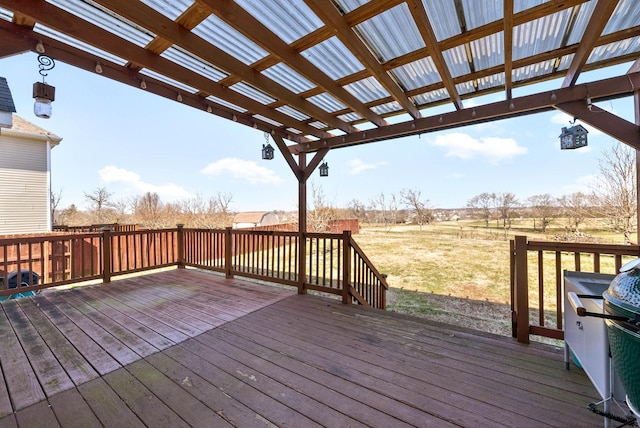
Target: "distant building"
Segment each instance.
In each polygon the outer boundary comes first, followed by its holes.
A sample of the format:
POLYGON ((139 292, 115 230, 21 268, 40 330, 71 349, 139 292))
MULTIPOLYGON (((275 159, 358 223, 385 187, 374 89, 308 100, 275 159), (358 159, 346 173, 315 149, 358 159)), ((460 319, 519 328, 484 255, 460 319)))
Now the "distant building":
POLYGON ((233 228, 235 229, 274 225, 279 224, 279 220, 277 216, 274 212, 243 212, 235 215, 233 219, 233 228))
MULTIPOLYGON (((23 119, 13 113, 11 127, 0 127, 0 235, 13 234, 42 233, 52 231, 50 174, 51 170, 51 149, 60 143, 62 138, 23 119)), ((0 94, 3 89, 0 83, 0 94)))

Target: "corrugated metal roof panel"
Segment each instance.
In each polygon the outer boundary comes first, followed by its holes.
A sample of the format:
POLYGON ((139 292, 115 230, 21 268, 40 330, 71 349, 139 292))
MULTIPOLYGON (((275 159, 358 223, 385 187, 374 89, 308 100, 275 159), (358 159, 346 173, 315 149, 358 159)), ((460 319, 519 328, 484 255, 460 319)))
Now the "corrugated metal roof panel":
POLYGON ((122 17, 117 15, 98 4, 90 0, 49 0, 50 3, 101 28, 141 47, 145 46, 156 36, 147 30, 122 17))
POLYGON ((427 57, 410 63, 403 66, 392 69, 391 73, 401 84, 405 90, 410 90, 436 83, 441 81, 441 78, 431 57, 427 57))
POLYGON ((139 73, 150 77, 162 82, 166 83, 182 90, 189 93, 196 93, 198 90, 195 88, 170 78, 158 73, 153 70, 146 68, 144 68, 139 71, 139 73))
POLYGON ((513 81, 515 82, 527 80, 532 78, 541 76, 546 74, 550 74, 553 70, 555 61, 554 59, 518 68, 513 70, 513 81))
POLYGON ((517 13, 525 10, 542 4, 549 1, 550 0, 515 0, 514 5, 514 13, 517 13))
POLYGON ((146 4, 150 7, 172 20, 174 20, 190 7, 196 1, 192 0, 139 0, 146 4))
POLYGON ((371 0, 335 0, 341 10, 347 13, 369 2, 371 0))
POLYGON ((366 103, 390 96, 388 92, 373 76, 344 86, 344 89, 356 97, 360 102, 366 103))
POLYGON ((467 56, 465 51, 464 46, 461 45, 445 51, 443 51, 443 56, 450 72, 453 78, 466 74, 470 73, 470 68, 467 56))
POLYGON ((474 92, 476 91, 473 81, 466 81, 468 82, 463 82, 455 85, 457 93, 461 95, 462 95, 474 92))
POLYGON ((620 0, 607 24, 604 29, 603 34, 613 33, 625 28, 629 28, 640 25, 640 8, 637 0, 620 0))
POLYGON ((301 52, 301 55, 307 59, 319 69, 334 80, 336 80, 364 69, 364 67, 353 54, 350 50, 348 50, 340 40, 334 36, 301 52))
POLYGON ((516 60, 532 56, 540 53, 547 52, 560 47, 571 15, 571 9, 566 9, 558 12, 514 27, 513 36, 513 60, 516 60))
POLYGON ((467 30, 469 30, 480 27, 488 23, 504 19, 503 18, 504 10, 503 0, 485 0, 481 1, 475 0, 463 0, 462 3, 467 30))
POLYGON ((371 107, 371 110, 380 115, 401 111, 402 109, 401 105, 396 101, 386 103, 382 104, 371 107))
POLYGON ((411 97, 414 101, 416 105, 420 106, 424 106, 430 103, 436 102, 445 99, 449 97, 449 95, 446 89, 442 88, 422 94, 416 95, 411 97))
POLYGON ((229 88, 254 100, 258 102, 267 105, 277 100, 270 95, 260 90, 245 82, 239 82, 232 85, 229 88))
POLYGON ((266 1, 244 0, 234 0, 241 6, 284 41, 289 44, 310 33, 323 26, 324 24, 304 2, 303 0, 272 0, 266 1))
POLYGON ((425 9, 431 25, 434 31, 437 40, 441 41, 459 34, 462 32, 459 21, 454 2, 454 0, 422 0, 422 3, 425 9))
POLYGON ((640 36, 630 38, 597 47, 593 50, 586 63, 591 63, 606 60, 614 57, 626 55, 640 52, 640 36))
POLYGON ((311 89, 315 87, 315 84, 314 84, 284 63, 279 63, 262 71, 264 75, 275 81, 293 92, 298 94, 311 89))
POLYGON ((500 65, 504 63, 504 32, 503 31, 472 41, 470 44, 473 60, 475 70, 481 70, 500 65))
POLYGON ((299 130, 294 128, 286 128, 287 132, 289 132, 298 135, 302 134, 302 131, 299 130))
POLYGON ((251 117, 255 117, 254 118, 273 125, 277 127, 281 127, 283 125, 282 124, 274 120, 264 116, 257 114, 256 114, 251 117))
POLYGON ((287 105, 279 107, 275 109, 280 112, 288 115, 300 121, 304 121, 310 119, 310 116, 309 116, 290 106, 287 105))
POLYGON ((488 89, 496 87, 503 86, 505 82, 504 79, 504 74, 503 72, 480 78, 477 81, 479 91, 480 90, 488 89))
POLYGON ((221 20, 214 15, 210 15, 192 30, 192 32, 246 64, 249 65, 267 56, 267 52, 255 43, 221 20))
POLYGON ((361 118, 363 117, 356 113, 352 112, 353 113, 349 113, 337 116, 337 118, 345 122, 350 123, 363 119, 361 118))
POLYGON ((11 21, 13 20, 13 12, 10 11, 6 9, 0 7, 0 19, 1 19, 12 22, 11 21))
POLYGON ((220 70, 216 67, 203 59, 192 54, 177 46, 173 46, 163 52, 161 56, 174 62, 183 67, 191 70, 206 77, 215 81, 219 81, 227 77, 227 73, 220 70))
POLYGON ((579 43, 584 34, 586 30, 596 5, 596 1, 590 1, 577 6, 578 10, 577 14, 574 20, 569 36, 567 40, 567 45, 570 45, 579 43))
POLYGON ((82 50, 116 64, 122 66, 128 63, 126 60, 96 48, 83 42, 68 36, 55 30, 37 23, 34 28, 34 32, 41 34, 76 48, 82 50))
POLYGON ((316 105, 324 110, 328 112, 333 112, 341 110, 347 108, 344 104, 331 95, 327 93, 323 93, 307 98, 307 102, 308 101, 316 105))
POLYGON ((323 129, 327 127, 328 126, 324 123, 319 121, 314 121, 310 123, 309 124, 309 125, 315 128, 319 129, 323 129))
POLYGON ((211 95, 206 97, 206 99, 213 102, 219 105, 224 106, 239 112, 246 112, 247 110, 241 107, 227 101, 211 95))
POLYGON ((413 19, 406 3, 402 3, 354 27, 360 34, 365 43, 378 59, 382 63, 410 52, 423 48, 425 45, 421 35, 413 19))

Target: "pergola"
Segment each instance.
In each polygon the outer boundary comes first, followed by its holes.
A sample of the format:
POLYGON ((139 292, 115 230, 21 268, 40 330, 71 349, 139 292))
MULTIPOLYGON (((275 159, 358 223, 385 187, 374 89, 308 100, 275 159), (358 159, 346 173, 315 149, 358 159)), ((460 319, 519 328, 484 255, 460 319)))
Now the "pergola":
POLYGON ((145 0, 0 0, 0 58, 30 50, 209 113, 269 133, 299 181, 299 230, 306 230, 306 181, 328 150, 555 109, 571 115, 636 149, 640 149, 640 7, 636 0, 145 0), (595 106, 597 101, 634 96, 635 124, 595 106), (633 61, 625 74, 577 84, 584 72, 633 61), (466 107, 467 101, 490 93, 499 93, 503 101, 466 107), (554 90, 536 91, 536 84, 555 79, 560 83, 554 90), (529 85, 529 95, 514 97, 514 90, 529 85))

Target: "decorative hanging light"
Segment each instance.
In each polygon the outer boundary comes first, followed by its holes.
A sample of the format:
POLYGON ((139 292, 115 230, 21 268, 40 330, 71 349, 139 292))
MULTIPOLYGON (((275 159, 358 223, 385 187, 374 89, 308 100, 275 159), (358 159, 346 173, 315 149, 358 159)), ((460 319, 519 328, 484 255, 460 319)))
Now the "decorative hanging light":
POLYGON ((274 157, 274 149, 269 143, 269 134, 265 131, 264 136, 266 144, 263 144, 262 149, 262 159, 265 160, 272 160, 274 157))
POLYGON ((322 161, 324 162, 319 166, 319 172, 321 177, 327 177, 329 174, 329 167, 326 161, 322 161))
POLYGON ((44 78, 49 74, 47 72, 55 67, 55 61, 47 55, 41 54, 37 57, 39 64, 39 74, 44 77, 42 82, 35 82, 33 86, 33 98, 35 99, 34 108, 34 113, 37 117, 44 118, 50 118, 52 114, 52 109, 51 102, 55 100, 55 87, 50 85, 46 84, 44 78))

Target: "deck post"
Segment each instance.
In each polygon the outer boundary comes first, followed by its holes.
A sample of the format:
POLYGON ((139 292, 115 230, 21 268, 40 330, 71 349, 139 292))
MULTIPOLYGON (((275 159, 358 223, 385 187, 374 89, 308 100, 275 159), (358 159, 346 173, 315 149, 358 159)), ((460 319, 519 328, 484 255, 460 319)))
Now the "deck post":
POLYGON ((514 248, 515 252, 515 283, 514 290, 515 310, 516 336, 518 342, 528 344, 530 340, 529 335, 529 308, 528 285, 527 247, 527 241, 526 236, 515 236, 515 244, 514 248))
POLYGON ((227 279, 233 279, 232 266, 232 253, 233 255, 232 248, 232 232, 231 234, 232 228, 230 227, 226 227, 225 232, 225 275, 227 279))
MULTIPOLYGON (((307 176, 302 172, 298 177, 298 234, 299 232, 298 241, 298 294, 307 294, 306 283, 306 243, 307 221, 307 176)), ((306 164, 306 153, 303 152, 298 154, 300 171, 304 171, 306 164)))
POLYGON ((104 226, 102 229, 102 239, 103 269, 103 283, 110 283, 111 273, 111 255, 112 251, 111 244, 111 228, 108 226, 104 226))
POLYGON ((177 265, 178 269, 185 269, 185 260, 184 253, 185 255, 184 240, 184 224, 177 224, 177 265))
POLYGON ((351 258, 351 232, 348 230, 344 230, 342 240, 343 254, 342 252, 343 257, 342 264, 343 264, 342 293, 342 304, 351 304, 350 282, 351 268, 350 264, 351 258))

